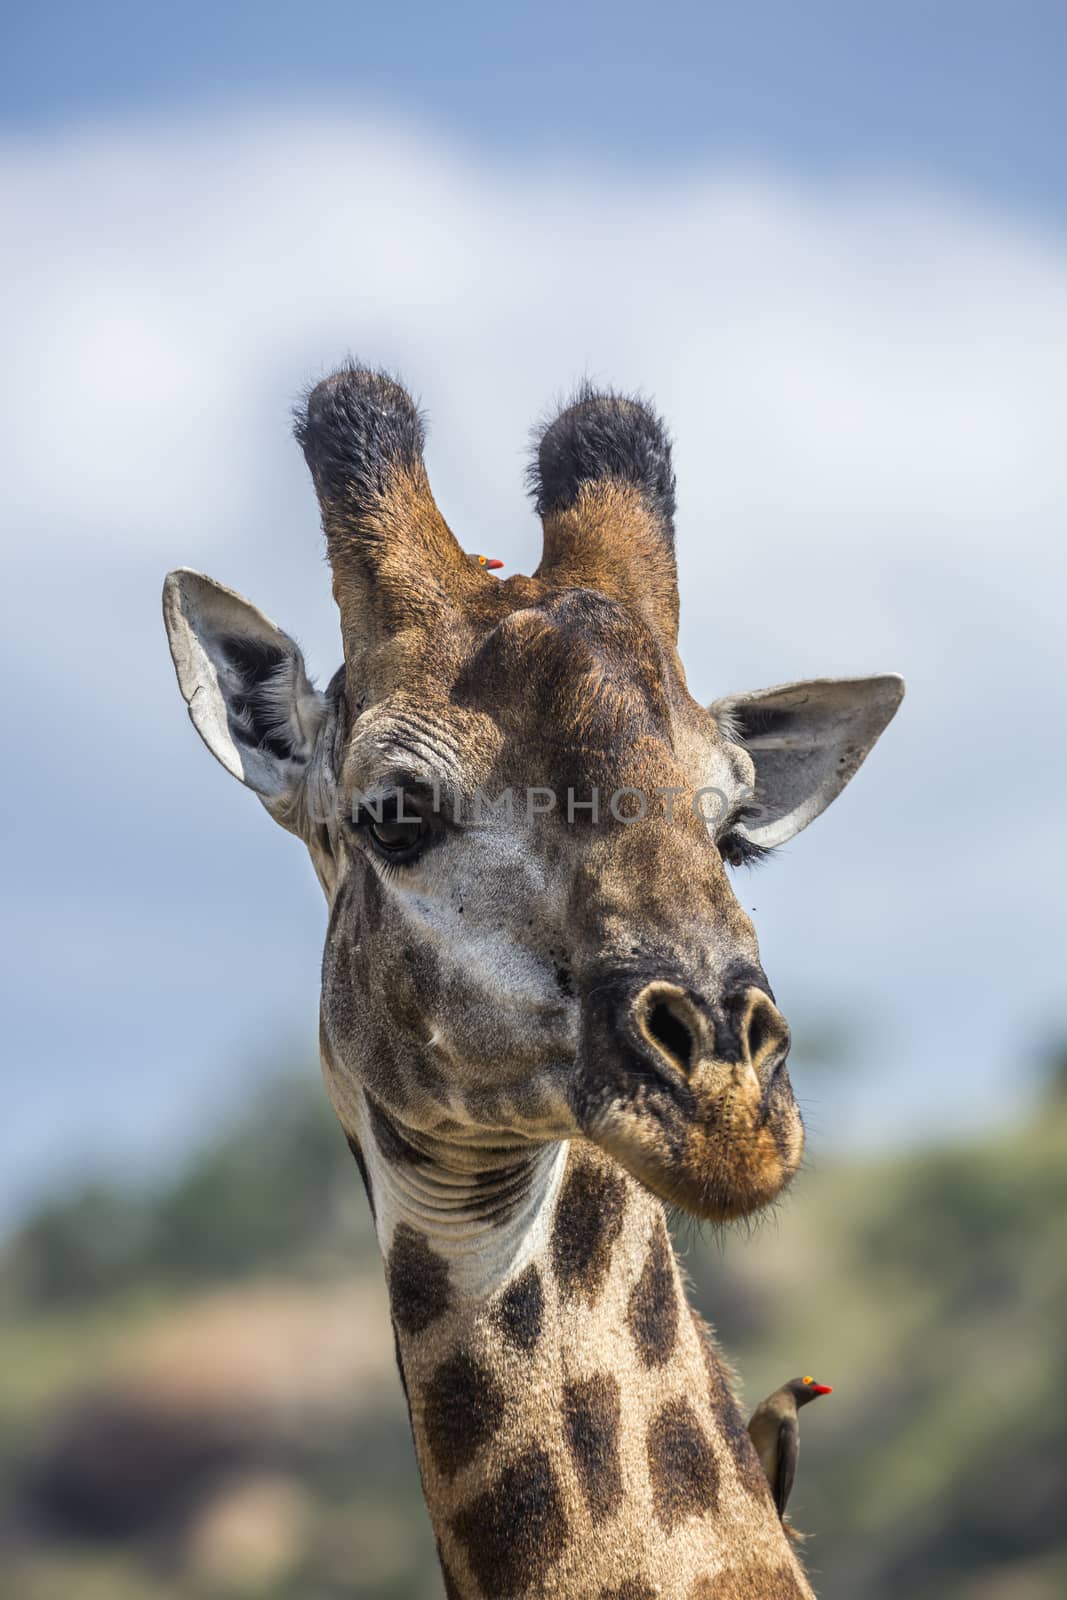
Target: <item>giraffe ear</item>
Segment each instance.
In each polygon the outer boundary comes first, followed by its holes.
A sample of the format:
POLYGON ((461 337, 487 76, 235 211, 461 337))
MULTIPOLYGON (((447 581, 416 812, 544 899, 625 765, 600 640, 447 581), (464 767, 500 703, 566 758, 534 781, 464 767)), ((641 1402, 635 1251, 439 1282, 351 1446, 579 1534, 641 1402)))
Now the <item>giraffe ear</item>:
POLYGON ((726 735, 744 746, 754 761, 756 794, 752 814, 737 825, 737 831, 764 849, 786 842, 816 818, 847 785, 897 710, 904 694, 903 678, 889 674, 855 679, 817 679, 718 699, 709 709, 726 735))
POLYGON ((325 697, 311 686, 299 647, 242 596, 197 572, 181 568, 166 576, 163 593, 164 619, 179 686, 192 721, 210 751, 228 771, 259 795, 269 807, 291 795, 301 784, 326 712, 325 697))

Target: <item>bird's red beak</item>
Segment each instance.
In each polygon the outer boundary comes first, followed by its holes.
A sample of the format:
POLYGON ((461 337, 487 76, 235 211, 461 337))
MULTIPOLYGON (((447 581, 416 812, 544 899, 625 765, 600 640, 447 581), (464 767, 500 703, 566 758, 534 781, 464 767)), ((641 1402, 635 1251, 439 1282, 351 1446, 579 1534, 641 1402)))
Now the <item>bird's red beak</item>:
POLYGON ((496 570, 501 569, 504 565, 502 560, 495 558, 487 558, 485 562, 485 570, 496 570))
POLYGON ((833 1392, 832 1386, 828 1386, 814 1383, 811 1387, 811 1392, 816 1395, 827 1395, 833 1392))

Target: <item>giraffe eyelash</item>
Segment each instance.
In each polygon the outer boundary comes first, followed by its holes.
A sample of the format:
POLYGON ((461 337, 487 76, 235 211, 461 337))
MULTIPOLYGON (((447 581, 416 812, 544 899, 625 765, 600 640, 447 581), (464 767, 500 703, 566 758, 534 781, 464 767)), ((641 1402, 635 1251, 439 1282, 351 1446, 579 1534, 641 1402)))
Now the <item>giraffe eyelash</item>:
POLYGON ((777 852, 778 847, 761 845, 737 831, 732 831, 723 836, 718 842, 718 847, 724 862, 731 866, 753 867, 763 863, 777 852))
POLYGON ((762 814, 761 807, 753 805, 741 805, 732 811, 727 820, 725 830, 716 842, 724 863, 734 867, 743 866, 750 867, 758 865, 775 853, 777 847, 761 845, 738 830, 738 824, 753 818, 759 818, 762 814))

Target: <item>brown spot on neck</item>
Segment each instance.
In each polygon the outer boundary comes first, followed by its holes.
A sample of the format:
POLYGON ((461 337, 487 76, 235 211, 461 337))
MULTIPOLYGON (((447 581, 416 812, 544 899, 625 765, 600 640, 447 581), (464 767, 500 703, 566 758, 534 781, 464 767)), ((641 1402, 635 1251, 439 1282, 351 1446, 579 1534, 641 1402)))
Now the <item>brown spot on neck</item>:
POLYGON ((386 1265, 386 1274, 393 1317, 400 1330, 411 1335, 420 1334, 449 1309, 452 1299, 448 1264, 433 1251, 424 1235, 406 1224, 399 1224, 396 1230, 386 1265))
POLYGON ((494 1313, 494 1319, 506 1342, 523 1353, 531 1353, 536 1347, 541 1336, 544 1310, 544 1292, 540 1273, 536 1265, 532 1264, 503 1291, 494 1313))
POLYGON ((501 1600, 540 1591, 549 1572, 565 1548, 568 1530, 559 1489, 547 1452, 536 1446, 515 1459, 486 1491, 461 1510, 453 1520, 453 1531, 465 1550, 468 1563, 485 1596, 501 1600))
POLYGON ((670 1357, 676 1345, 679 1309, 676 1293, 672 1258, 664 1224, 657 1218, 646 1263, 630 1297, 627 1313, 627 1321, 641 1360, 646 1367, 662 1366, 670 1357))
POLYGON ((423 1410, 423 1424, 434 1463, 444 1476, 451 1479, 464 1467, 474 1460, 485 1445, 499 1430, 504 1420, 505 1398, 499 1385, 488 1370, 463 1351, 440 1363, 426 1387, 423 1410))
POLYGON ((719 1495, 718 1471, 710 1443, 687 1400, 679 1398, 665 1404, 649 1424, 647 1440, 648 1463, 655 1515, 662 1526, 669 1531, 686 1519, 717 1508, 719 1495))
POLYGON ((595 1523, 602 1522, 619 1508, 623 1491, 619 1454, 620 1396, 618 1381, 611 1374, 601 1374, 586 1380, 565 1385, 563 1395, 563 1413, 565 1436, 591 1517, 595 1523))
POLYGON ((609 1269, 612 1249, 621 1229, 627 1196, 627 1186, 622 1176, 605 1163, 595 1162, 587 1156, 572 1153, 564 1183, 558 1200, 551 1242, 552 1261, 562 1291, 568 1295, 580 1294, 590 1301, 595 1298, 609 1269))
POLYGON ((717 1353, 711 1332, 696 1312, 690 1311, 704 1358, 708 1382, 709 1405, 721 1435, 731 1455, 742 1487, 756 1500, 768 1501, 770 1497, 769 1485, 728 1379, 726 1366, 717 1353))

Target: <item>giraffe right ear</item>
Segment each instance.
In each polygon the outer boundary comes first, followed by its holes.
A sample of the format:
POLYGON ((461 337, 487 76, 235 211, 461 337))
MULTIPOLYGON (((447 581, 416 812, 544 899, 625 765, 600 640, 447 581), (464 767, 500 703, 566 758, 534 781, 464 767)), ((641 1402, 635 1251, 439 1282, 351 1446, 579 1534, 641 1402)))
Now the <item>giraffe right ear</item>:
POLYGON ((311 685, 299 647, 242 596, 195 571, 180 568, 166 576, 163 592, 163 611, 173 663, 192 722, 212 754, 231 773, 259 795, 270 810, 292 795, 302 782, 326 713, 326 698, 311 685))

